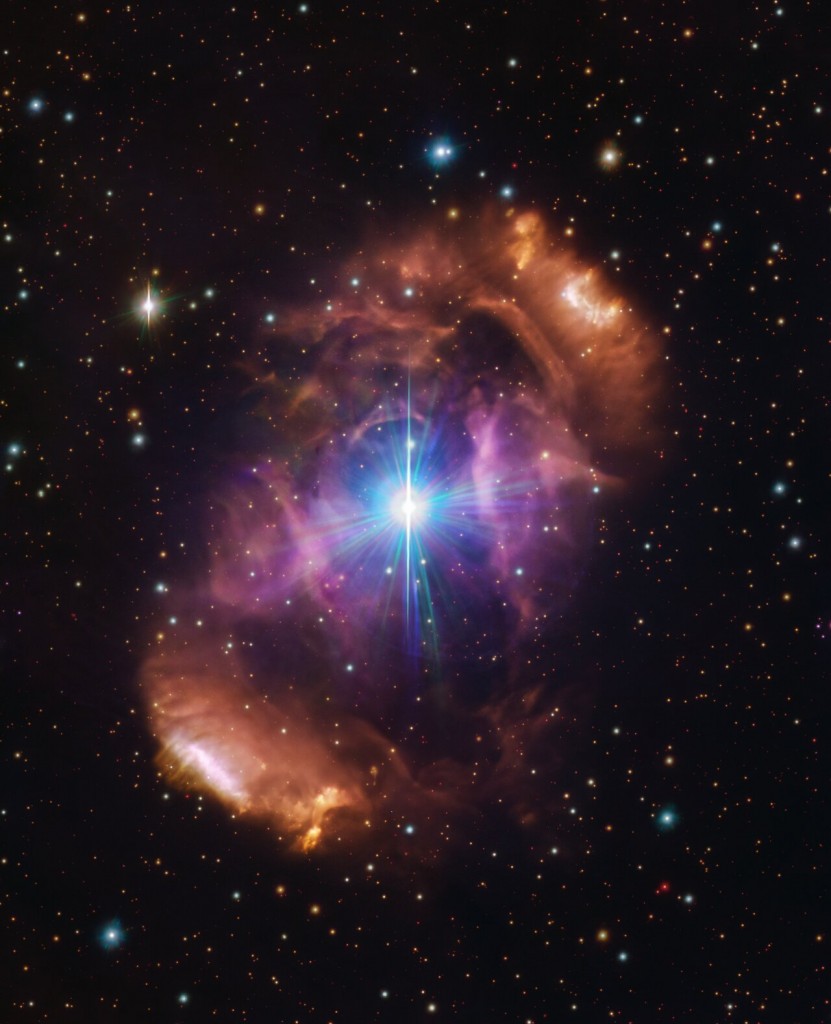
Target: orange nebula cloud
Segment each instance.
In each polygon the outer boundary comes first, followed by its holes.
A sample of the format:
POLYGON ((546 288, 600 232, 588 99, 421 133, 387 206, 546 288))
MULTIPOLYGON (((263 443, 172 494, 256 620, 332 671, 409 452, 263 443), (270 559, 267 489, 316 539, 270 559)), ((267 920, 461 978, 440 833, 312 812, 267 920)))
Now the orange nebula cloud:
POLYGON ((179 590, 176 620, 207 624, 170 630, 140 671, 162 771, 176 783, 208 789, 233 811, 262 821, 301 850, 350 842, 382 825, 393 836, 409 815, 431 820, 499 792, 529 822, 535 813, 515 782, 523 743, 551 720, 551 699, 523 673, 521 649, 543 635, 547 617, 568 602, 596 491, 626 478, 655 448, 656 339, 597 269, 587 268, 553 236, 537 213, 508 213, 426 231, 401 243, 372 245, 343 271, 344 286, 325 304, 284 311, 261 340, 262 357, 246 366, 259 405, 252 415, 272 430, 257 459, 248 455, 221 481, 205 513, 213 558, 202 585, 179 590), (410 495, 410 473, 421 474, 418 521, 389 512, 405 480, 410 495), (488 755, 472 773, 465 737, 489 736, 488 755))

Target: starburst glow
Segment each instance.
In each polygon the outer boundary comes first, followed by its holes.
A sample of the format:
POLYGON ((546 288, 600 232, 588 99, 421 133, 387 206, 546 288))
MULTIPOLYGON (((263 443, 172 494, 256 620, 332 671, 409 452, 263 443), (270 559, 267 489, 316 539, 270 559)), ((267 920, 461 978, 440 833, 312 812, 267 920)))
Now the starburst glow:
POLYGON ((141 306, 141 308, 146 320, 146 326, 149 328, 152 316, 156 309, 156 303, 152 295, 150 283, 148 282, 147 287, 146 296, 141 306))
MULTIPOLYGON (((403 757, 399 750, 421 715, 492 722, 493 764, 501 767, 535 716, 505 711, 536 686, 522 674, 523 656, 548 619, 569 600, 597 493, 616 484, 652 444, 648 412, 653 389, 655 345, 626 303, 552 237, 536 214, 487 214, 476 227, 429 230, 397 246, 369 246, 373 256, 345 267, 345 289, 321 308, 283 309, 275 326, 263 323, 262 358, 248 364, 260 440, 220 483, 207 511, 212 555, 205 583, 179 592, 173 622, 141 674, 164 771, 182 783, 209 787, 233 809, 269 821, 305 850, 336 835, 354 835, 394 804, 411 811, 439 797, 431 780, 440 770, 443 793, 464 804, 471 788, 462 758, 433 738, 403 757), (298 366, 289 385, 275 360, 298 366)), ((498 766, 502 786, 511 773, 498 766)))

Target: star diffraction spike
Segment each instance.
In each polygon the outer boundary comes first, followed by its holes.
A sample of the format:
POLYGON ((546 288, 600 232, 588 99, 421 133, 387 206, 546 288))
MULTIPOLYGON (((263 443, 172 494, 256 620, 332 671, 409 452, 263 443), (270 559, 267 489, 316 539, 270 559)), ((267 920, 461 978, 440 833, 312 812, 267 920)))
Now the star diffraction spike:
POLYGON ((410 608, 411 604, 411 591, 416 584, 411 575, 412 559, 412 538, 413 518, 416 508, 413 496, 412 481, 412 455, 414 444, 412 437, 411 404, 411 373, 408 366, 407 399, 407 427, 406 460, 405 494, 403 508, 406 532, 406 622, 408 631, 411 626, 410 608))

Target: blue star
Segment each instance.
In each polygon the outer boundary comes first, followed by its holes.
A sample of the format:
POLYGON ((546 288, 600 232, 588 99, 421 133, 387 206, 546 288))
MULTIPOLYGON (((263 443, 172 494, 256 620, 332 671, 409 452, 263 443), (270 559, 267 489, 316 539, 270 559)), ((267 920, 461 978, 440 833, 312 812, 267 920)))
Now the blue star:
POLYGON ((99 933, 99 943, 104 949, 109 950, 119 948, 125 940, 125 934, 119 920, 114 919, 103 926, 99 933))
POLYGON ((679 817, 677 811, 672 807, 666 807, 657 813, 656 821, 658 828, 662 831, 668 831, 673 829, 678 823, 679 817))
POLYGON ((428 151, 428 156, 431 163, 437 167, 445 166, 453 160, 456 154, 453 145, 446 139, 442 138, 435 141, 428 151))

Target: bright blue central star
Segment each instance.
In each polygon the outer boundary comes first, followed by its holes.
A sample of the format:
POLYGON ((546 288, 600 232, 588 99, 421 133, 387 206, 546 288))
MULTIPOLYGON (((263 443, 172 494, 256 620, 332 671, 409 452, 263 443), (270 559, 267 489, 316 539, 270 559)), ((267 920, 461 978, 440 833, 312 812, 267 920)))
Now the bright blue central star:
POLYGON ((413 520, 418 510, 418 504, 413 495, 411 490, 408 490, 402 504, 401 509, 408 530, 412 529, 413 520))

